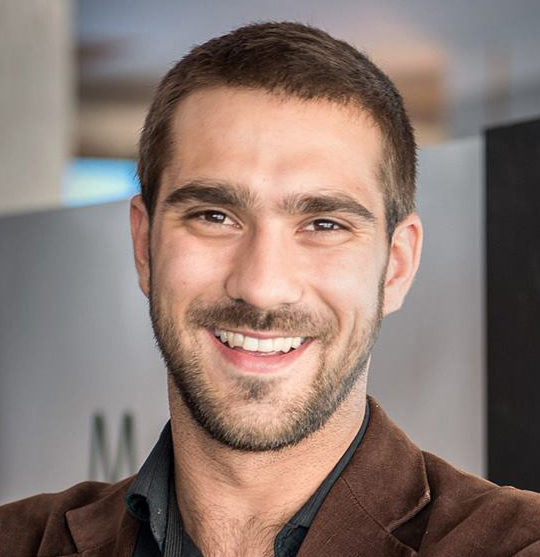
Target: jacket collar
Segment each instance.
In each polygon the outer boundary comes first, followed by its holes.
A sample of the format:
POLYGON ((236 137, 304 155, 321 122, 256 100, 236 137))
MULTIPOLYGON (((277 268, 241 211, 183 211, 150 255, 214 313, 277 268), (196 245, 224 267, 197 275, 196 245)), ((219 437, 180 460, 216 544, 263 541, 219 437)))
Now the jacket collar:
POLYGON ((359 548, 366 548, 365 554, 396 556, 415 555, 414 551, 401 543, 390 533, 414 516, 430 502, 430 492, 423 454, 387 416, 375 400, 368 396, 371 413, 369 425, 362 443, 321 507, 298 553, 298 557, 307 557, 315 554, 319 557, 351 557, 359 555, 359 548))
MULTIPOLYGON (((370 420, 363 440, 347 466, 330 491, 318 512, 298 553, 298 557, 308 557, 312 555, 319 557, 358 557, 360 547, 366 548, 365 554, 396 556, 414 555, 413 551, 399 542, 391 532, 410 519, 430 502, 430 494, 423 454, 387 416, 375 400, 369 396, 370 420)), ((125 494, 134 477, 132 477, 112 486, 108 486, 96 501, 65 513, 67 522, 78 551, 95 548, 95 557, 113 554, 120 557, 132 556, 139 523, 128 512, 124 500, 125 494)))
MULTIPOLYGON (((103 557, 111 555, 118 557, 132 557, 140 523, 130 515, 124 501, 125 493, 135 477, 130 477, 116 484, 110 485, 103 484, 103 488, 94 502, 71 510, 66 513, 66 518, 68 526, 78 552, 82 552, 93 548, 92 557, 103 557)), ((89 489, 94 494, 95 489, 89 484, 89 489)))

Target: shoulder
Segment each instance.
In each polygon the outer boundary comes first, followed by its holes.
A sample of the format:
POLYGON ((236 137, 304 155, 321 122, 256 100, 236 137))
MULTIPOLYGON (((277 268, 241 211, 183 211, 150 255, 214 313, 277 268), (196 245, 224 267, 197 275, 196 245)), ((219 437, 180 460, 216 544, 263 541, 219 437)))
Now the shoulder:
POLYGON ((454 467, 437 456, 424 452, 424 456, 431 493, 429 520, 423 542, 437 543, 437 548, 441 555, 445 555, 446 546, 467 547, 471 555, 493 554, 508 555, 526 555, 525 548, 529 548, 540 555, 540 494, 507 486, 499 486, 482 478, 464 472, 454 467))
POLYGON ((420 450, 386 414, 374 399, 368 398, 371 415, 368 430, 348 470, 344 472, 349 487, 366 512, 403 544, 424 555, 434 555, 438 557, 481 556, 540 555, 540 494, 497 485, 482 478, 463 472, 437 456, 420 450))
POLYGON ((46 548, 50 547, 54 555, 68 555, 77 551, 70 533, 66 513, 105 500, 109 510, 121 512, 125 493, 133 478, 131 477, 115 484, 96 482, 83 482, 61 492, 40 494, 0 506, 0 555, 9 555, 13 557, 46 554, 50 554, 46 548))
MULTIPOLYGON (((423 452, 431 492, 435 499, 447 501, 446 504, 457 504, 461 506, 467 501, 471 502, 480 501, 495 505, 503 503, 506 508, 510 506, 516 510, 522 509, 524 511, 531 510, 537 513, 540 509, 540 494, 535 492, 515 488, 511 486, 501 486, 477 476, 465 472, 453 466, 439 457, 427 452, 423 452)), ((540 514, 536 517, 540 525, 540 514)))

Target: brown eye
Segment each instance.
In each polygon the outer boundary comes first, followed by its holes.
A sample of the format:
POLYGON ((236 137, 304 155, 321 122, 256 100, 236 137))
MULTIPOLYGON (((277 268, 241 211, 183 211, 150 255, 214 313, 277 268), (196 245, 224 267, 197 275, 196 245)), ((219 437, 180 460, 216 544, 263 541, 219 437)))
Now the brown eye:
POLYGON ((345 229, 342 225, 334 221, 327 219, 316 219, 308 224, 306 228, 311 232, 328 232, 339 231, 345 229))
POLYGON ((222 224, 226 219, 227 217, 223 213, 215 211, 207 211, 201 214, 203 219, 209 222, 222 224))
POLYGON ((206 223, 213 224, 224 224, 228 226, 234 225, 234 221, 224 213, 220 211, 214 210, 206 210, 202 211, 198 211, 187 216, 187 218, 191 220, 197 220, 202 221, 206 223), (228 224, 227 220, 230 221, 228 224))

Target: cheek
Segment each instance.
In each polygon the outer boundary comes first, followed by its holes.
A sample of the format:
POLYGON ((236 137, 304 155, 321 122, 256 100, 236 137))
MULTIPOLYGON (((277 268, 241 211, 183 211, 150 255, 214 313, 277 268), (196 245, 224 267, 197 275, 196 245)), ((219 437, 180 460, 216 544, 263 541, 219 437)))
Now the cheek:
POLYGON ((193 241, 186 241, 180 233, 176 238, 172 234, 169 239, 161 243, 156 257, 153 271, 155 275, 155 282, 170 297, 177 299, 186 297, 190 299, 202 292, 209 293, 222 279, 226 272, 226 263, 230 256, 224 250, 204 248, 193 241))
POLYGON ((317 265, 317 269, 312 274, 317 295, 328 307, 332 309, 341 322, 355 316, 360 312, 370 314, 377 309, 377 298, 380 273, 378 258, 372 253, 367 254, 359 250, 358 253, 336 253, 327 257, 317 265))

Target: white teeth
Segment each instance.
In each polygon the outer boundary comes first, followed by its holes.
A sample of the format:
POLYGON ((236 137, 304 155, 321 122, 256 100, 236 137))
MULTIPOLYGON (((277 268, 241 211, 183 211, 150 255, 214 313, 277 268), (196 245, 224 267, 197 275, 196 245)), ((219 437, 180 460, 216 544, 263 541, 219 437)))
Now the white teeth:
POLYGON ((301 343, 301 339, 298 337, 296 337, 292 339, 292 348, 296 348, 295 349, 299 347, 301 343))
POLYGON ((253 351, 258 351, 258 343, 259 345, 258 339, 246 336, 243 342, 242 347, 244 350, 253 351))
POLYGON ((287 338, 283 338, 283 342, 282 351, 286 353, 290 351, 292 346, 292 338, 288 337, 287 338))
POLYGON ((273 344, 273 339, 258 339, 258 351, 265 352, 270 352, 274 351, 273 344))
POLYGON ((214 333, 223 343, 227 343, 232 348, 238 346, 248 351, 259 352, 271 352, 280 351, 286 353, 294 348, 298 348, 306 339, 302 337, 280 337, 260 339, 242 335, 243 334, 223 330, 215 329, 214 333))
POLYGON ((231 342, 231 338, 230 333, 228 333, 228 337, 229 343, 232 347, 238 346, 243 347, 245 340, 243 335, 239 333, 234 333, 232 336, 232 344, 231 342))
POLYGON ((286 340, 282 337, 277 337, 279 338, 272 339, 273 350, 276 351, 283 351, 285 345, 284 340, 286 340))

